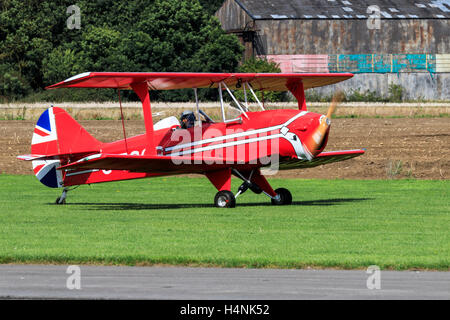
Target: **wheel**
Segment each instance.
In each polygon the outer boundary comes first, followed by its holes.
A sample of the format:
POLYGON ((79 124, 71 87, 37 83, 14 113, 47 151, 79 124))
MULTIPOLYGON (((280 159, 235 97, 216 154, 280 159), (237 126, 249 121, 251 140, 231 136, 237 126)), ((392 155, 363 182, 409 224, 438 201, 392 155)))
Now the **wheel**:
POLYGON ((233 193, 229 191, 219 191, 216 195, 214 201, 216 207, 221 208, 234 208, 236 203, 235 197, 233 193))
POLYGON ((58 197, 56 200, 55 204, 57 205, 66 204, 66 200, 64 199, 60 202, 61 197, 58 197))
POLYGON ((276 194, 280 197, 276 197, 279 199, 272 199, 271 201, 273 205, 288 205, 292 203, 292 196, 289 190, 288 190, 284 188, 280 188, 275 190, 276 194))

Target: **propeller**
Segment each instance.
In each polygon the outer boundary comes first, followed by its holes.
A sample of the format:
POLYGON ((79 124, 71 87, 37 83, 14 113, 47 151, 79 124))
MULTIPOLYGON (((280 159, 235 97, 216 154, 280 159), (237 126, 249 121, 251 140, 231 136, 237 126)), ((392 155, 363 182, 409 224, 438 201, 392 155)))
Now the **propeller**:
POLYGON ((330 120, 332 116, 335 112, 337 107, 344 98, 344 93, 341 91, 337 91, 333 96, 332 101, 328 110, 326 117, 330 120))
POLYGON ((328 110, 327 115, 320 118, 320 123, 316 130, 306 139, 304 144, 311 154, 312 156, 316 156, 324 146, 323 147, 323 142, 329 130, 331 123, 331 117, 335 112, 339 103, 344 99, 344 93, 341 91, 337 91, 333 96, 332 101, 328 110))

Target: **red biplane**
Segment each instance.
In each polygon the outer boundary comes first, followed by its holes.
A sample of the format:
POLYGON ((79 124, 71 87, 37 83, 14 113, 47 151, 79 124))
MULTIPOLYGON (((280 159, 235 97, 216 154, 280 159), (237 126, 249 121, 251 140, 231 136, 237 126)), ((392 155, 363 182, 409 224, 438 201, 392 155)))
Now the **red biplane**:
POLYGON ((205 175, 218 190, 213 203, 218 207, 234 207, 237 197, 249 189, 254 192, 266 194, 274 205, 286 205, 292 202, 291 193, 282 187, 274 191, 263 174, 264 166, 282 170, 308 168, 353 158, 363 154, 365 150, 355 150, 324 152, 330 128, 330 119, 335 107, 331 105, 327 116, 306 111, 305 89, 333 84, 351 78, 353 74, 284 74, 230 73, 125 73, 91 72, 75 76, 47 88, 114 88, 119 90, 133 90, 141 100, 146 132, 141 135, 127 138, 124 131, 124 139, 110 143, 103 143, 95 139, 62 109, 55 107, 48 108, 39 118, 32 137, 31 154, 17 157, 22 160, 32 161, 34 173, 45 186, 64 189, 56 203, 63 204, 70 186, 160 176, 195 173, 205 175), (197 110, 183 113, 181 121, 174 117, 169 117, 153 124, 149 90, 170 90, 194 88, 197 110), (271 91, 290 91, 298 101, 298 109, 265 110, 254 90, 271 91), (214 122, 199 106, 197 88, 218 88, 222 117, 221 122, 214 122), (232 119, 226 119, 223 93, 228 93, 239 115, 232 119), (231 192, 231 180, 232 174, 243 181, 236 194, 231 192), (248 95, 253 95, 262 111, 249 111, 248 95), (238 89, 243 90, 244 101, 238 101, 233 93, 238 89))

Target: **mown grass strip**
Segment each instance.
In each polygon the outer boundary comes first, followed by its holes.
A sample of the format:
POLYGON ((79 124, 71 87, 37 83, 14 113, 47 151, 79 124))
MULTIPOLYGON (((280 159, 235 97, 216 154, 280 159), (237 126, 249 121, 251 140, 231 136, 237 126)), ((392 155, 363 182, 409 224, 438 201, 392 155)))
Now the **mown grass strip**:
MULTIPOLYGON (((382 180, 367 181, 331 180, 270 179, 274 187, 288 187, 294 196, 293 206, 272 207, 268 198, 248 192, 238 199, 238 207, 230 210, 214 208, 212 204, 215 191, 205 178, 178 177, 150 179, 84 186, 68 194, 68 205, 58 206, 53 204, 60 191, 42 187, 35 177, 0 175, 1 226, 0 237, 0 263, 110 264, 115 265, 175 265, 265 268, 304 268, 308 267, 349 269, 364 268, 374 264, 384 269, 402 270, 411 269, 450 270, 450 181, 382 180)), ((233 182, 233 190, 237 189, 239 181, 233 182)))

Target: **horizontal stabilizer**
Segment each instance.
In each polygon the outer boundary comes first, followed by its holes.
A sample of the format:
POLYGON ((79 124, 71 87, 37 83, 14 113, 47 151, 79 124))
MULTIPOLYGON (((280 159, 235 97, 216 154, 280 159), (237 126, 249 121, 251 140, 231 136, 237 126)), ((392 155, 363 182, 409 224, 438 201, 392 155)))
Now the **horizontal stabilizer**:
POLYGON ((57 160, 78 158, 86 156, 90 154, 96 153, 99 151, 97 150, 95 151, 88 151, 73 153, 60 154, 38 155, 33 154, 21 155, 17 156, 17 159, 27 161, 33 161, 38 160, 40 161, 57 160))
POLYGON ((46 160, 47 156, 43 155, 39 155, 30 154, 26 155, 21 155, 17 156, 17 159, 26 161, 41 160, 46 160))

